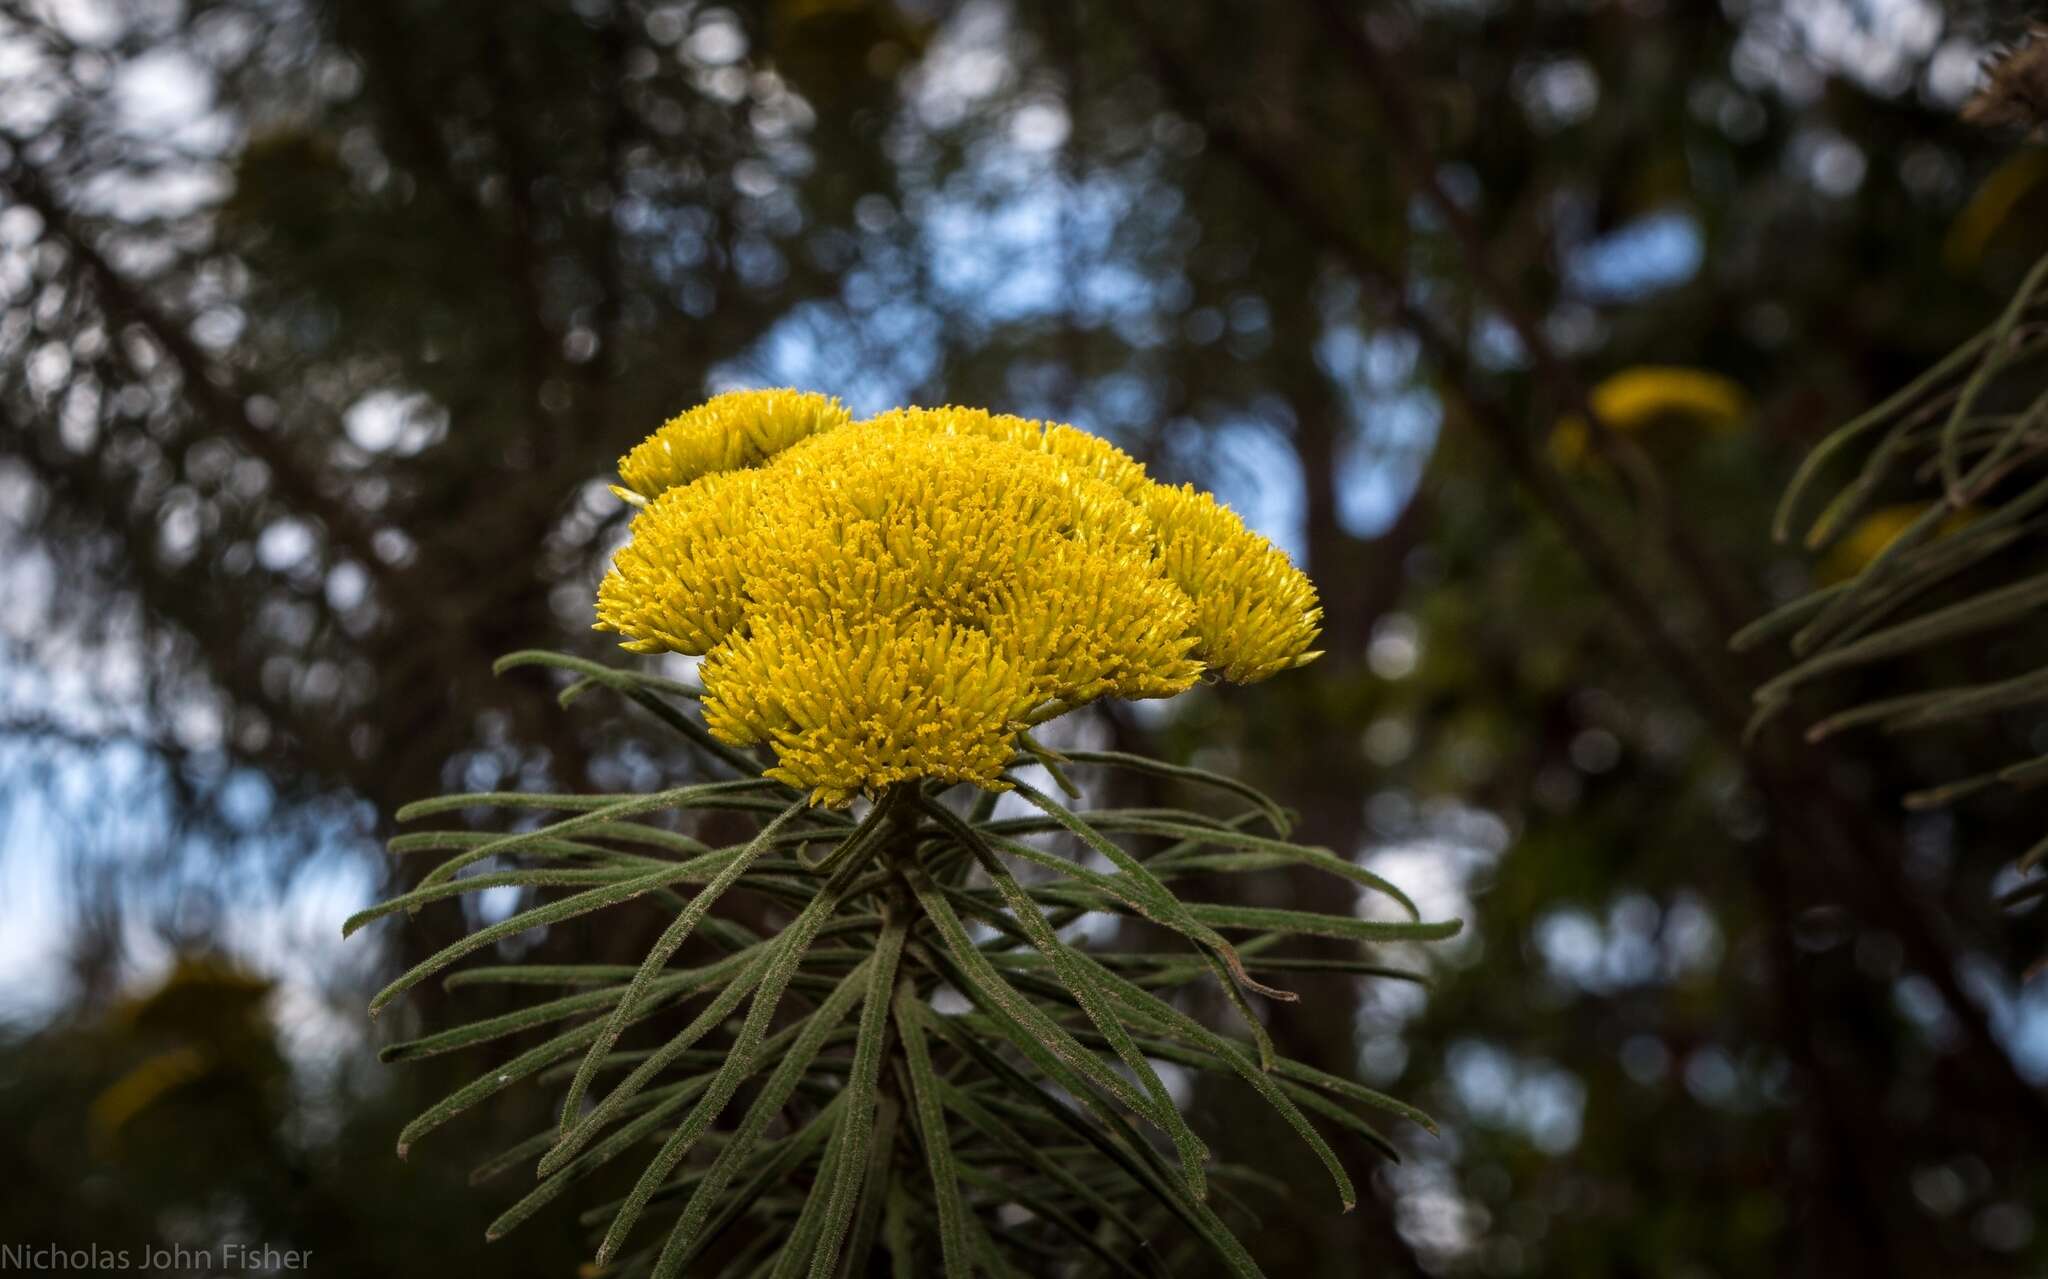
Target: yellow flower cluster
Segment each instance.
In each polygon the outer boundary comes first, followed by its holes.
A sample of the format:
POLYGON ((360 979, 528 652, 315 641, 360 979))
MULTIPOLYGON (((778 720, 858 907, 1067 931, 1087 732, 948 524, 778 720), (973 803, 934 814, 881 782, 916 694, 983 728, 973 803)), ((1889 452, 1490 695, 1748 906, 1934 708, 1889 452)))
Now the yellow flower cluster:
POLYGON ((599 591, 597 627, 621 633, 629 650, 701 655, 707 726, 732 745, 772 744, 776 776, 831 804, 904 780, 927 777, 993 786, 1028 723, 1103 696, 1164 697, 1186 690, 1207 669, 1246 683, 1311 660, 1320 614, 1313 587, 1282 553, 1207 494, 1153 483, 1138 463, 1105 441, 1074 428, 964 408, 900 409, 857 423, 827 397, 776 391, 726 394, 676 419, 621 461, 622 478, 647 501, 599 591))

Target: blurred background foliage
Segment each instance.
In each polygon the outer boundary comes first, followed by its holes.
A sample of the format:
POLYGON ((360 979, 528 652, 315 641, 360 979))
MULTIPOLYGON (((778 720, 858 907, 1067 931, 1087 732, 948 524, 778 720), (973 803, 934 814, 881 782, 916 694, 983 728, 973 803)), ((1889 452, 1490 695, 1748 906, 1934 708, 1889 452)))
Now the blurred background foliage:
MULTIPOLYGON (((398 1163, 397 1125, 475 1066, 378 1068, 360 1006, 380 977, 467 929, 453 911, 342 949, 337 922, 388 887, 384 816, 443 788, 629 789, 687 766, 638 726, 489 671, 494 655, 536 644, 592 651, 590 595, 625 512, 604 490, 613 459, 668 415, 728 385, 791 384, 839 393, 857 410, 956 400, 1077 422, 1222 495, 1301 558, 1327 597, 1326 659, 1271 684, 1101 711, 1071 731, 1088 740, 1230 765, 1302 807, 1304 831, 1470 921, 1423 995, 1312 981, 1272 1022, 1284 1050, 1418 1101, 1446 1123, 1392 1166, 1348 1149, 1373 1191, 1345 1218, 1311 1195, 1269 1198, 1252 1247, 1273 1275, 2012 1275, 2048 1263, 2048 994, 2023 976, 2048 943, 2037 902, 1997 907, 2040 823, 2023 792, 1908 817, 1900 793, 2044 751, 2040 717, 1954 734, 1737 750, 1729 720, 1762 674, 1724 654, 1732 629, 1884 541, 1876 528, 1829 566, 1770 543, 1769 510, 1805 449, 1981 327, 2048 243, 2044 152, 1955 122, 1988 48, 2024 27, 2009 6, 1913 0, 1416 0, 1403 4, 551 0, 0 0, 0 1017, 1 1240, 81 1246, 247 1239, 314 1251, 318 1273, 571 1275, 589 1251, 571 1201, 484 1252, 500 1193, 464 1184, 470 1166, 543 1122, 545 1098, 515 1089, 398 1163), (1588 400, 1619 447, 1588 447, 1588 400)), ((1188 1100, 1219 1153, 1307 1179, 1250 1095, 1206 1085, 1188 1100)), ((518 953, 636 959, 648 938, 566 925, 518 953)), ((1272 905, 1306 890, 1274 874, 1272 905)))

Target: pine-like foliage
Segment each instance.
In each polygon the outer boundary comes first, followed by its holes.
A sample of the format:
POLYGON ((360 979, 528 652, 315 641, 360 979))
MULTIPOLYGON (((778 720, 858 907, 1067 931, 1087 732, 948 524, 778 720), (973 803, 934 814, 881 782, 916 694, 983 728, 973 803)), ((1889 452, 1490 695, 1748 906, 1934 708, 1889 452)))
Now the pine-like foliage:
POLYGON ((1458 922, 1426 922, 1401 890, 1331 851, 1289 842, 1287 813, 1255 790, 1229 777, 1113 752, 1019 755, 1006 778, 1029 812, 997 818, 995 793, 931 782, 896 784, 857 817, 817 806, 708 733, 689 708, 701 691, 686 684, 559 655, 527 652, 504 658, 499 669, 539 664, 573 672, 562 701, 605 689, 650 712, 733 776, 640 795, 461 794, 412 805, 402 821, 498 809, 569 814, 510 835, 459 828, 401 834, 394 853, 453 853, 411 891, 351 919, 347 928, 461 895, 511 885, 546 898, 423 961, 375 997, 376 1010, 432 977, 453 988, 505 983, 562 992, 523 1008, 390 1047, 394 1061, 478 1048, 501 1057, 403 1130, 400 1150, 501 1089, 535 1084, 563 1089, 561 1121, 478 1169, 479 1179, 531 1167, 539 1179, 492 1227, 501 1236, 584 1178, 616 1165, 642 1168, 627 1195, 588 1214, 607 1273, 625 1276, 1132 1275, 1172 1273, 1177 1250, 1205 1247, 1241 1277, 1260 1272, 1225 1220, 1256 1172, 1213 1165, 1158 1066, 1234 1074, 1278 1111, 1330 1170, 1336 1207, 1351 1208, 1357 1192, 1314 1120, 1351 1130, 1391 1156, 1393 1147, 1360 1109, 1429 1127, 1421 1112, 1370 1089, 1274 1055, 1250 999, 1291 997, 1269 984, 1311 967, 1410 981, 1421 976, 1371 960, 1287 958, 1287 940, 1306 935, 1369 943, 1445 939, 1458 922), (604 909, 659 909, 669 921, 639 967, 519 964, 453 968, 504 938, 604 909), (1235 874, 1307 865, 1398 905, 1402 920, 1260 908, 1182 897, 1176 886, 1198 879, 1214 895, 1235 874), (1037 763, 1071 794, 1068 769, 1133 769, 1214 795, 1220 813, 1162 809, 1075 810, 1015 774, 1037 763), (1161 952, 1096 952, 1077 942, 1072 924, 1093 913, 1142 919, 1187 943, 1161 952), (1176 1003, 1176 990, 1211 978, 1241 1014, 1249 1039, 1221 1035, 1176 1003), (663 814, 715 812, 754 822, 744 841, 714 848, 657 819, 663 814), (782 925, 764 934, 711 911, 733 890, 770 902, 782 925), (550 1037, 508 1058, 496 1042, 539 1029, 550 1037), (689 940, 714 958, 678 963, 689 940))
MULTIPOLYGON (((1990 741, 2013 740, 2019 757, 1991 771, 1944 782, 1905 797, 1909 808, 1932 808, 1999 787, 2028 788, 2048 781, 2048 746, 2037 731, 2048 703, 2048 670, 2041 641, 2048 632, 2048 282, 2048 258, 2033 267, 1996 321, 1895 395, 1828 436, 1809 456, 1785 495, 1777 517, 1776 535, 1787 539, 1831 476, 1841 477, 1804 533, 1809 549, 1835 548, 1842 578, 1769 614, 1736 637, 1743 648, 1787 635, 1797 663, 1757 691, 1759 721, 1782 712, 1808 686, 1841 680, 1866 667, 1911 658, 1930 659, 1915 669, 1994 668, 1997 673, 1857 702, 1827 714, 1807 730, 1814 741, 1853 727, 1903 733, 1942 729, 1971 731, 1990 741)), ((2048 855, 2045 838, 2020 859, 2023 872, 2048 855)), ((2048 880, 2034 880, 2015 891, 2020 898, 2048 892, 2048 880)))

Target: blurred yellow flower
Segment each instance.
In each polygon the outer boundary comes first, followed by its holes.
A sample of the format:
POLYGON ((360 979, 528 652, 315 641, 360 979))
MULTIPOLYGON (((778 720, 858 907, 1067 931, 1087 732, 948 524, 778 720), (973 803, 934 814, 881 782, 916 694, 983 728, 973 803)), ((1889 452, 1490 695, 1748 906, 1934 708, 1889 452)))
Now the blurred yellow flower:
MULTIPOLYGON (((1619 432, 1635 432, 1669 419, 1723 430, 1740 424, 1749 414, 1748 396, 1740 385, 1724 376, 1703 370, 1676 366, 1637 366, 1620 371, 1597 384, 1590 392, 1591 407, 1609 429, 1619 432)), ((1551 449, 1559 464, 1574 465, 1585 458, 1589 442, 1589 424, 1576 413, 1561 418, 1552 434, 1551 449)))
MULTIPOLYGON (((1868 567, 1929 510, 1930 503, 1921 502, 1897 504, 1880 508, 1869 513, 1831 548, 1821 562, 1818 572, 1823 583, 1832 585, 1855 577, 1868 567)), ((1936 527, 1934 537, 1945 537, 1971 524, 1978 517, 1974 511, 1964 510, 1951 514, 1936 527)))
POLYGON ((211 1068, 212 1062, 198 1049, 189 1045, 154 1054, 128 1072, 94 1098, 87 1113, 96 1139, 104 1143, 116 1138, 129 1122, 171 1092, 204 1076, 211 1068))
POLYGON ((1953 221, 1943 245, 1944 262, 1953 272, 1966 273, 1980 261, 1985 251, 2022 203, 2048 176, 2048 151, 2025 148, 1988 175, 1953 221))
POLYGON ((168 1042, 109 1085, 90 1103, 89 1115, 94 1141, 104 1144, 118 1138, 130 1122, 188 1084, 217 1076, 233 1076, 239 1088, 284 1068, 275 1052, 273 1026, 265 1008, 274 984, 216 955, 194 953, 179 956, 170 971, 144 992, 124 998, 110 1009, 107 1025, 121 1045, 168 1042))
POLYGON ((1231 681, 1250 682, 1311 660, 1321 614, 1313 587, 1282 553, 1207 494, 1159 485, 1114 445, 1073 428, 966 408, 910 409, 811 430, 755 457, 713 468, 658 493, 639 514, 599 591, 597 627, 618 632, 633 651, 702 654, 706 723, 722 741, 775 749, 774 775, 829 803, 923 776, 993 787, 1027 724, 1103 696, 1164 697, 1186 690, 1210 667, 1231 681))

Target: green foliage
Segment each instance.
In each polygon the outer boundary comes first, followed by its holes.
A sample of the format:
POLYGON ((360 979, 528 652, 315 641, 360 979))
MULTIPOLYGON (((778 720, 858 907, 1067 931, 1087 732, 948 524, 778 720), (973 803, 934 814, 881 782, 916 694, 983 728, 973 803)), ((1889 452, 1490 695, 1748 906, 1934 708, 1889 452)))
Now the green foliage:
MULTIPOLYGON (((937 783, 889 790, 856 821, 758 777, 700 783, 633 797, 471 793, 411 805, 401 818, 536 808, 571 814, 501 836, 451 829, 398 836, 394 852, 454 851, 412 891, 357 916, 347 927, 485 889, 576 890, 482 928, 424 960, 376 995, 372 1012, 477 951, 526 931, 636 901, 673 913, 638 967, 510 963, 449 973, 445 984, 561 987, 574 992, 388 1047, 386 1060, 412 1060, 566 1026, 431 1106, 400 1134, 399 1148, 520 1080, 567 1081, 559 1121, 477 1169, 479 1180, 534 1161, 539 1183, 490 1227, 496 1239, 587 1178, 638 1162, 629 1192, 585 1218, 604 1227, 596 1259, 622 1275, 865 1275, 883 1252, 897 1273, 1021 1274, 1042 1254, 1088 1258, 1104 1274, 1164 1273, 1155 1245, 1166 1222, 1207 1247, 1236 1276, 1261 1273, 1224 1218, 1246 1210, 1227 1186, 1254 1184, 1253 1173, 1210 1165, 1208 1146, 1184 1116, 1159 1064, 1240 1078, 1315 1152, 1346 1211, 1358 1192, 1311 1114, 1395 1152, 1358 1106, 1434 1129, 1424 1114, 1375 1091, 1276 1055, 1249 997, 1296 998, 1262 980, 1313 963, 1273 953, 1292 936, 1376 943, 1448 938, 1458 922, 1426 922, 1401 890, 1324 850, 1289 842, 1285 810, 1233 778, 1111 751, 1057 756, 1034 746, 1007 780, 1039 816, 999 817, 986 801, 961 809, 937 783), (1399 920, 1187 900, 1177 886, 1288 866, 1315 867, 1394 903, 1399 920), (1222 815, 1177 809, 1074 810, 1013 774, 1040 761, 1064 783, 1068 769, 1104 767, 1200 785, 1236 808, 1222 815), (1100 913, 1145 921, 1189 944, 1187 950, 1093 954, 1073 939, 1072 925, 1100 913), (1176 992, 1210 974, 1252 1033, 1251 1044, 1221 1035, 1176 1003, 1176 992), (647 822, 654 814, 684 811, 742 821, 752 832, 719 848, 647 822), (710 913, 732 893, 766 902, 765 933, 710 913)), ((569 658, 520 653, 508 663, 556 665, 579 676, 564 700, 595 684, 619 693, 698 743, 702 731, 676 703, 696 696, 688 685, 569 658)), ((1360 960, 1344 970, 1399 979, 1413 975, 1360 960)), ((725 750, 718 762, 751 769, 754 762, 725 750)))
MULTIPOLYGON (((1803 535, 1807 548, 1821 551, 1863 532, 1863 558, 1853 575, 1786 604, 1743 631, 1735 641, 1742 648, 1788 634, 1796 664, 1757 690, 1758 723, 1787 710, 1809 685, 1880 664, 1916 658, 1935 662, 1932 686, 1900 694, 1895 680, 1867 685, 1812 725, 1807 734, 1815 742, 1851 728, 1874 727, 1893 735, 1967 726, 1994 741, 2007 740, 2022 757, 1995 769, 1906 794, 1908 808, 1934 808, 2001 786, 2023 789, 2048 781, 2048 756, 2038 735, 2027 735, 2048 700, 2048 670, 2039 657, 2048 592, 2048 415, 2048 257, 2036 264, 1994 322, 1899 392, 1828 436, 1813 450, 1782 499, 1774 531, 1786 539, 1836 463, 1860 450, 1863 460, 1829 496, 1803 535), (1995 678, 1956 679, 1949 673, 1982 658, 2002 669, 1995 678), (1884 526, 1887 512, 1901 527, 1884 526)), ((2024 872, 2048 855, 2046 838, 2019 859, 2024 872)), ((2048 881, 2034 880, 2014 891, 2017 898, 2048 892, 2048 881)))

